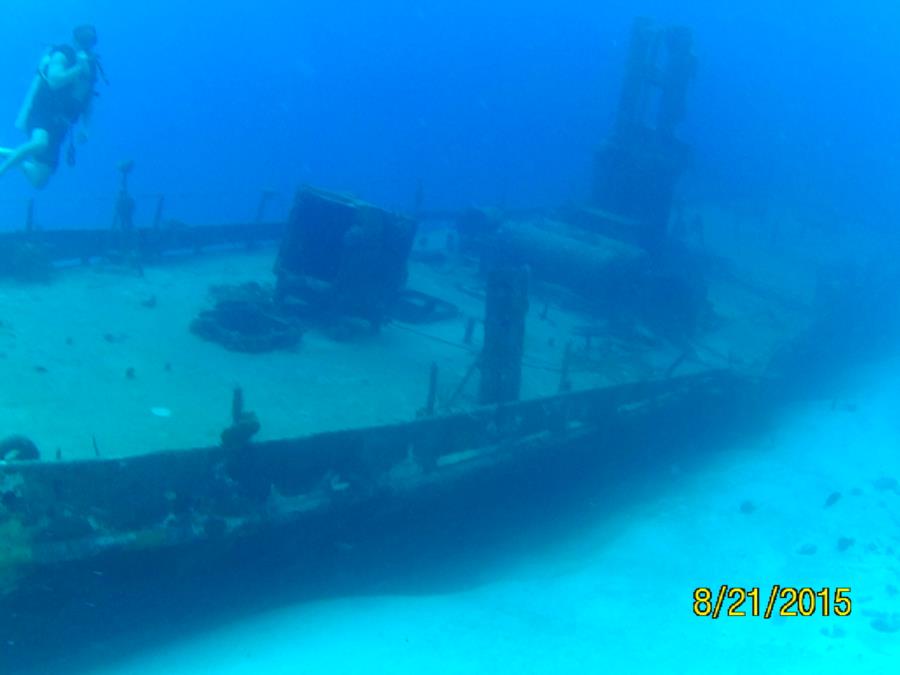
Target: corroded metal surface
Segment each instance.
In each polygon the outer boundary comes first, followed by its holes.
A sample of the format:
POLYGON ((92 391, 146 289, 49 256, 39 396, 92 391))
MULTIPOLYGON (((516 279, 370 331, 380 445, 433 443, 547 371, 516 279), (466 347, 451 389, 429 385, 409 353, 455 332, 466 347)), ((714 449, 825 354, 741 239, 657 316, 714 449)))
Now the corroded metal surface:
POLYGON ((405 424, 348 430, 302 438, 254 444, 240 451, 211 448, 156 453, 121 460, 105 459, 75 462, 29 462, 0 464, 0 576, 9 591, 24 576, 43 567, 108 555, 175 547, 200 541, 238 539, 262 528, 297 522, 312 514, 359 506, 369 500, 400 499, 415 491, 453 482, 466 475, 493 467, 511 465, 534 453, 551 453, 575 441, 591 444, 598 457, 638 449, 645 434, 685 434, 716 415, 720 406, 739 407, 749 383, 724 372, 586 391, 473 410, 468 413, 421 419, 405 424))
POLYGON ((204 248, 227 245, 239 246, 280 239, 284 230, 283 223, 255 223, 231 225, 194 227, 176 224, 158 228, 139 228, 130 233, 127 240, 120 231, 109 229, 85 229, 26 231, 0 233, 0 276, 20 276, 28 272, 22 265, 35 259, 48 263, 57 261, 82 260, 104 257, 130 249, 146 260, 179 250, 197 251, 204 248))

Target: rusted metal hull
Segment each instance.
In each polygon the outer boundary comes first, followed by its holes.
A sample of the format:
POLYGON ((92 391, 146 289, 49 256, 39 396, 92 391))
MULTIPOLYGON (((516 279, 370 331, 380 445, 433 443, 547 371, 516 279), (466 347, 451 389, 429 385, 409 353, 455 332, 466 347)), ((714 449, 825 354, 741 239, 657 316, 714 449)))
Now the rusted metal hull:
POLYGON ((145 261, 182 250, 195 251, 217 246, 249 246, 266 241, 275 241, 281 238, 285 228, 284 223, 253 223, 247 224, 204 226, 168 226, 156 228, 137 228, 128 232, 110 229, 41 230, 0 233, 0 276, 18 276, 22 275, 22 257, 36 257, 48 263, 72 260, 76 261, 127 254, 134 255, 145 261))
POLYGON ((131 644, 142 631, 171 625, 171 640, 190 623, 181 608, 217 614, 351 593, 413 592, 439 578, 444 585, 474 556, 506 555, 518 546, 534 547, 534 533, 575 526, 600 508, 616 509, 617 498, 632 499, 636 485, 647 479, 673 482, 672 465, 685 466, 758 428, 777 405, 764 383, 721 372, 577 392, 392 425, 256 444, 242 453, 210 448, 152 454, 128 459, 0 465, 2 503, 0 655, 14 672, 58 672, 75 667, 77 659, 108 661, 109 654, 90 651, 97 635, 131 644))
POLYGON ((5 542, 0 549, 0 578, 8 596, 41 581, 45 569, 120 556, 139 556, 157 550, 224 545, 230 546, 267 529, 300 526, 306 520, 353 511, 369 504, 398 504, 428 490, 450 490, 482 472, 504 471, 545 456, 577 473, 584 462, 595 465, 623 454, 639 454, 661 439, 673 444, 704 428, 721 428, 722 421, 748 412, 755 385, 723 372, 595 390, 478 409, 465 414, 436 417, 390 426, 349 430, 303 438, 260 443, 238 452, 215 448, 156 453, 132 458, 71 462, 12 463, 0 466, 1 521, 5 542), (561 449, 579 447, 580 459, 561 449))

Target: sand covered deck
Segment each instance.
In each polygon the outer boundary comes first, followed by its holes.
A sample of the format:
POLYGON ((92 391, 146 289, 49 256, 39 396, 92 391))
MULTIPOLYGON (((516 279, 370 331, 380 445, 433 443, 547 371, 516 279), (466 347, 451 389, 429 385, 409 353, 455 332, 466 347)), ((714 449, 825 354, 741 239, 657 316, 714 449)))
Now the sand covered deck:
MULTIPOLYGON (((125 456, 167 449, 182 449, 219 444, 221 431, 230 424, 231 391, 237 385, 243 387, 248 408, 257 413, 263 426, 258 439, 277 439, 351 427, 401 422, 413 419, 426 400, 430 363, 439 365, 439 404, 447 402, 471 367, 482 339, 479 325, 470 346, 463 343, 468 318, 483 316, 482 286, 473 267, 451 262, 440 266, 411 263, 409 286, 452 302, 460 308, 459 317, 417 327, 393 322, 378 335, 339 343, 315 328, 307 331, 298 349, 257 355, 230 352, 189 332, 191 320, 209 306, 208 289, 212 284, 271 283, 275 247, 265 247, 252 252, 211 252, 145 268, 143 277, 128 269, 104 264, 63 269, 47 284, 0 282, 0 436, 22 434, 34 440, 45 458, 71 459, 125 456)), ((528 318, 522 395, 529 398, 558 392, 565 344, 574 345, 570 379, 575 389, 663 376, 684 349, 639 330, 632 341, 610 333, 585 314, 560 307, 552 289, 534 284, 528 318)), ((799 318, 738 286, 713 281, 709 291, 716 318, 710 331, 679 366, 679 373, 731 366, 760 371, 775 347, 794 331, 799 318)), ((453 403, 457 407, 474 404, 477 376, 453 403)))

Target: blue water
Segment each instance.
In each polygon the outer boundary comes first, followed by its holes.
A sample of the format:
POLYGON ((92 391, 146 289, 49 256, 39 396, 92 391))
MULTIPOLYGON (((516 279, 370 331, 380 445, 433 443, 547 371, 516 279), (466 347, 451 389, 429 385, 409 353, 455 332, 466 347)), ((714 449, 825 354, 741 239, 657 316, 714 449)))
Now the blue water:
MULTIPOLYGON (((900 222, 900 7, 887 1, 705 2, 394 0, 127 3, 109 0, 4 1, 0 62, 0 147, 23 141, 12 123, 44 48, 67 39, 73 24, 94 22, 109 85, 100 84, 91 134, 74 167, 61 166, 47 188, 36 192, 16 171, 0 179, 0 231, 22 228, 29 198, 41 228, 107 227, 111 221, 121 159, 133 159, 137 225, 149 225, 159 196, 165 196, 165 217, 197 225, 252 221, 262 191, 275 191, 265 217, 283 219, 299 184, 346 192, 387 208, 411 212, 420 189, 426 210, 458 210, 474 204, 515 208, 584 203, 590 194, 593 156, 614 122, 632 19, 638 14, 692 27, 699 66, 679 136, 692 146, 691 163, 677 194, 689 207, 737 223, 753 222, 723 248, 755 250, 736 265, 759 272, 768 257, 754 247, 782 222, 814 238, 809 250, 828 248, 831 235, 852 232, 876 252, 900 222)), ((897 362, 885 361, 857 381, 791 413, 781 429, 728 446, 738 458, 691 472, 666 464, 658 485, 587 513, 567 502, 548 513, 533 505, 491 523, 461 552, 432 530, 420 540, 424 573, 380 550, 377 569, 338 568, 321 587, 291 589, 224 576, 220 586, 176 590, 121 609, 122 620, 141 630, 105 643, 104 616, 66 636, 90 644, 84 673, 466 673, 723 672, 892 672, 900 662, 897 494, 877 486, 898 475, 897 362), (854 585, 862 602, 852 621, 699 623, 689 612, 689 589, 699 584, 776 584, 854 585), (822 517, 822 501, 837 490, 841 506, 822 517), (848 558, 835 553, 835 541, 854 539, 848 558), (796 553, 811 546, 821 553, 815 560, 796 553)), ((0 328, 8 323, 5 287, 0 290, 0 328)))
MULTIPOLYGON (((111 87, 102 89, 92 141, 81 151, 77 171, 61 170, 41 207, 48 225, 107 218, 108 208, 91 203, 115 191, 115 162, 130 157, 136 158, 135 193, 172 195, 173 216, 197 223, 245 218, 254 211, 258 191, 267 187, 288 194, 299 181, 351 191, 380 204, 408 207, 420 182, 430 205, 439 209, 481 202, 534 206, 576 200, 586 192, 592 151, 607 133, 617 98, 629 22, 637 12, 694 27, 700 65, 684 134, 696 149, 691 189, 751 210, 799 210, 812 219, 851 218, 879 224, 897 215, 897 199, 887 188, 897 179, 898 136, 894 125, 900 111, 896 9, 891 3, 803 2, 786 9, 782 3, 632 2, 590 3, 352 2, 336 10, 331 3, 266 1, 255 5, 159 2, 136 8, 120 2, 61 0, 40 8, 23 0, 9 0, 4 11, 15 27, 0 45, 0 107, 9 123, 2 137, 6 145, 18 139, 11 123, 44 46, 67 39, 71 25, 90 19, 97 24, 111 87)), ((24 182, 12 176, 0 184, 0 200, 8 204, 29 194, 24 182)), ((20 224, 12 206, 1 219, 7 228, 20 224)), ((139 217, 152 218, 152 204, 140 205, 139 217)))

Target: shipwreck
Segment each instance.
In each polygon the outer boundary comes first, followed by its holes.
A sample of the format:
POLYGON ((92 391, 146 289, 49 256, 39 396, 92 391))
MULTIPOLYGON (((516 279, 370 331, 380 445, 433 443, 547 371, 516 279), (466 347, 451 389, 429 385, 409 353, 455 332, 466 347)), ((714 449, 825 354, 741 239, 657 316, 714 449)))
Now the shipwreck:
POLYGON ((95 626, 138 587, 165 588, 184 576, 217 577, 255 558, 314 579, 340 557, 353 557, 363 566, 385 536, 408 553, 428 528, 447 527, 459 536, 499 511, 531 513, 564 499, 592 499, 634 475, 714 450, 733 438, 760 430, 793 399, 819 391, 820 382, 892 343, 900 320, 881 303, 893 281, 880 276, 830 275, 818 303, 744 277, 703 248, 699 233, 673 232, 673 199, 690 150, 676 135, 694 65, 688 30, 636 23, 618 118, 610 138, 597 153, 593 197, 584 205, 519 212, 476 207, 449 214, 397 214, 347 195, 306 187, 297 190, 289 220, 197 228, 166 222, 157 214, 152 227, 136 228, 123 174, 122 209, 114 229, 48 231, 32 229, 0 235, 0 275, 16 279, 80 273, 55 267, 60 261, 111 261, 138 271, 162 264, 174 253, 255 256, 267 270, 244 284, 211 283, 206 307, 184 318, 183 332, 236 360, 271 352, 303 355, 309 335, 329 342, 329 359, 343 359, 362 343, 380 367, 359 375, 374 387, 406 389, 411 403, 388 423, 373 423, 359 408, 360 423, 324 429, 297 422, 297 431, 267 436, 267 411, 250 390, 204 392, 226 419, 217 442, 129 454, 96 443, 94 456, 72 458, 13 433, 0 450, 0 652, 8 663, 54 641, 43 629, 48 612, 69 625, 95 626))

